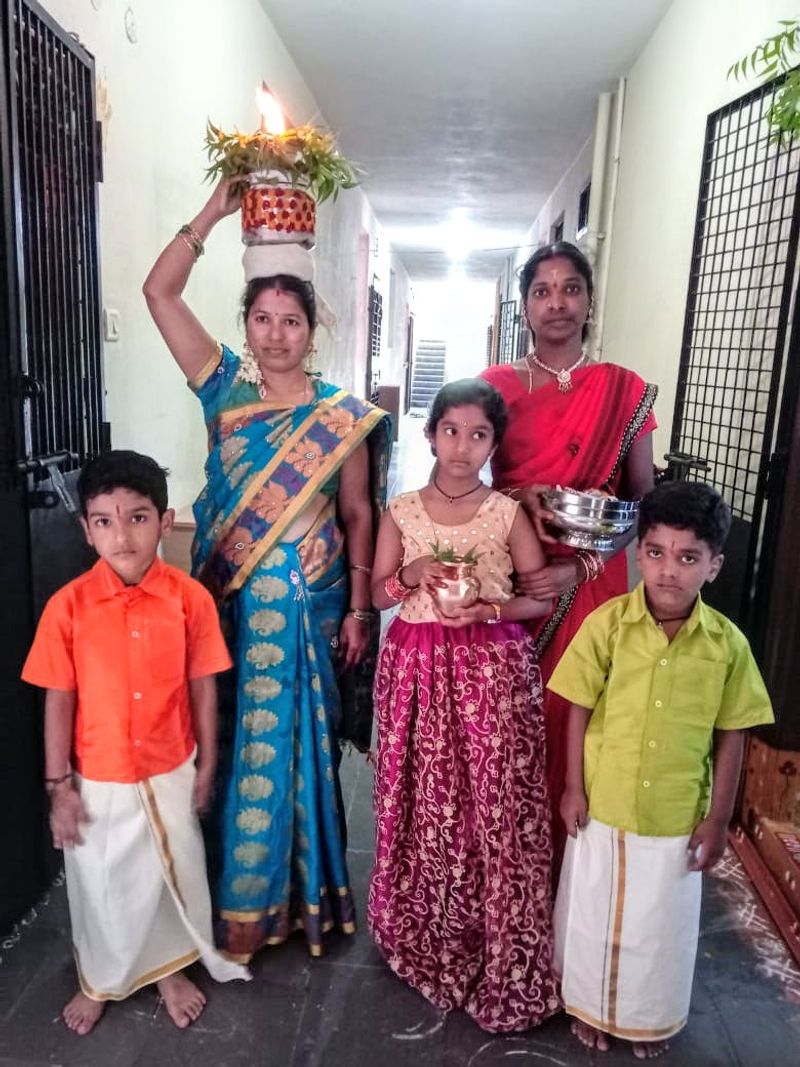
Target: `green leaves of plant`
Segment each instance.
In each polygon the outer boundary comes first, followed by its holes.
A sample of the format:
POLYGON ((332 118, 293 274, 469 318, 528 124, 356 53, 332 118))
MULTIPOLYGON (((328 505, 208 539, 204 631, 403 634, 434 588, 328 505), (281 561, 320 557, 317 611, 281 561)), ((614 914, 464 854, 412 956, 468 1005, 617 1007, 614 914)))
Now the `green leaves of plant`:
POLYGON ((481 554, 476 552, 476 545, 462 553, 457 552, 452 546, 442 547, 438 541, 428 542, 430 548, 434 559, 438 562, 449 563, 460 563, 471 564, 477 562, 481 554))
POLYGON ((750 55, 735 62, 728 70, 727 77, 740 81, 749 75, 767 82, 779 75, 785 75, 783 83, 777 90, 773 101, 765 116, 772 131, 771 140, 787 147, 800 132, 800 71, 792 69, 792 56, 800 50, 800 19, 778 20, 783 29, 757 46, 750 55))
POLYGON ((248 176, 253 173, 279 171, 286 176, 287 182, 310 193, 319 204, 330 198, 336 199, 341 188, 351 188, 359 184, 357 167, 336 151, 333 135, 308 125, 289 130, 282 134, 273 134, 259 130, 252 134, 243 134, 236 130, 228 135, 209 120, 207 124, 205 142, 210 164, 206 171, 206 179, 234 178, 236 187, 246 188, 248 176))

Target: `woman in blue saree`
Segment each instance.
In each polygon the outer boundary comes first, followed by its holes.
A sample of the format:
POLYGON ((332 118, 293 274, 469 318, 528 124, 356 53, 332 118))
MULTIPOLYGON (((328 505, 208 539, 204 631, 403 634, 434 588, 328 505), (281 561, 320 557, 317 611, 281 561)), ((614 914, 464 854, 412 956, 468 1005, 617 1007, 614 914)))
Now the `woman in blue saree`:
POLYGON ((304 367, 317 321, 313 286, 289 274, 253 279, 247 284, 242 307, 247 340, 242 357, 213 341, 183 301, 182 293, 199 248, 217 221, 239 206, 222 185, 190 225, 191 241, 179 234, 162 252, 144 286, 149 308, 172 353, 201 402, 209 436, 206 485, 195 506, 194 573, 216 596, 235 663, 229 700, 223 700, 222 754, 212 848, 218 944, 232 957, 246 962, 261 945, 283 942, 293 929, 304 928, 312 955, 322 952, 322 933, 334 927, 354 932, 354 908, 347 876, 336 745, 344 738, 365 749, 369 743, 369 651, 376 633, 369 593, 374 514, 384 488, 389 435, 387 414, 341 389, 310 377, 304 367))

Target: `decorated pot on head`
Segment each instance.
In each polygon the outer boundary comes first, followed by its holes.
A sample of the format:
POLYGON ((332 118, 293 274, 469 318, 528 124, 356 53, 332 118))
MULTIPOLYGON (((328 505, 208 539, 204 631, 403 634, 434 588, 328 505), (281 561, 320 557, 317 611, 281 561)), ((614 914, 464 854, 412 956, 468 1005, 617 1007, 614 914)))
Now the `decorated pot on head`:
POLYGON ((278 171, 249 174, 248 179, 249 184, 242 194, 241 209, 242 241, 246 245, 291 243, 301 245, 307 249, 313 248, 315 243, 316 202, 308 192, 289 183, 285 175, 278 171))
POLYGON ((438 565, 444 573, 437 578, 438 585, 434 588, 434 597, 439 608, 445 616, 454 616, 462 609, 470 606, 479 599, 481 590, 479 579, 475 575, 476 561, 440 561, 438 565))
MULTIPOLYGON (((358 185, 356 167, 338 153, 333 135, 310 124, 288 128, 282 108, 263 81, 255 94, 261 117, 259 129, 252 133, 226 132, 208 121, 206 135, 206 146, 211 164, 207 170, 207 178, 234 180, 241 191, 242 240, 245 245, 244 264, 246 280, 283 274, 293 275, 314 285, 314 266, 310 253, 315 243, 316 204, 337 195, 340 190, 358 185)), ((317 294, 318 319, 331 333, 335 322, 329 307, 317 294)))
POLYGON ((272 244, 300 244, 309 250, 315 243, 316 204, 337 195, 340 189, 354 187, 358 182, 356 168, 338 152, 333 134, 310 124, 287 127, 286 115, 264 81, 256 91, 256 100, 261 119, 259 128, 252 133, 226 132, 208 121, 206 135, 206 146, 211 164, 207 170, 207 177, 235 179, 241 191, 242 240, 247 245, 272 244))

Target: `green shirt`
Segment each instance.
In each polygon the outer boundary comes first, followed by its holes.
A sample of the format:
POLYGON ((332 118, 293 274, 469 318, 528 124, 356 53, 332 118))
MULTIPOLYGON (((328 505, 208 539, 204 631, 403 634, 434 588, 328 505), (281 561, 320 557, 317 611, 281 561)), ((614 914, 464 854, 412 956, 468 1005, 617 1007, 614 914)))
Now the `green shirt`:
POLYGON ((612 826, 647 836, 677 836, 691 832, 708 810, 714 730, 737 730, 774 721, 769 697, 745 636, 724 616, 698 599, 691 614, 671 643, 649 613, 642 583, 631 593, 612 599, 589 614, 550 677, 548 687, 567 701, 593 710, 585 736, 584 773, 590 816, 612 826))

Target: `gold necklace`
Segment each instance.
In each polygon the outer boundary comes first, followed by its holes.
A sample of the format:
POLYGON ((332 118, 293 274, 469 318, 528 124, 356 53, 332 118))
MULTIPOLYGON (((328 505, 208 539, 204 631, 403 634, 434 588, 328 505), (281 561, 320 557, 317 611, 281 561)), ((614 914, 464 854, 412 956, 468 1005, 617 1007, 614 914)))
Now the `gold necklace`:
MULTIPOLYGON (((300 406, 304 403, 309 392, 310 378, 306 375, 302 389, 292 391, 289 396, 300 394, 300 400, 296 406, 300 406)), ((261 400, 267 400, 269 390, 267 385, 262 376, 261 376, 257 386, 261 400)), ((277 397, 273 396, 273 402, 278 403, 277 397)))
POLYGON ((578 368, 587 358, 585 353, 581 353, 580 358, 567 368, 553 368, 539 359, 534 351, 527 354, 525 358, 529 379, 529 393, 533 389, 533 372, 531 363, 555 377, 560 392, 570 391, 572 384, 572 372, 578 368))

